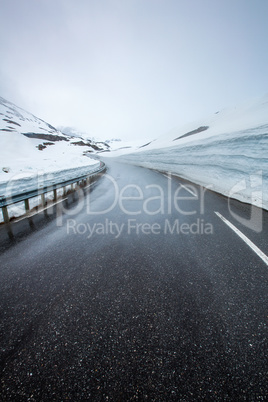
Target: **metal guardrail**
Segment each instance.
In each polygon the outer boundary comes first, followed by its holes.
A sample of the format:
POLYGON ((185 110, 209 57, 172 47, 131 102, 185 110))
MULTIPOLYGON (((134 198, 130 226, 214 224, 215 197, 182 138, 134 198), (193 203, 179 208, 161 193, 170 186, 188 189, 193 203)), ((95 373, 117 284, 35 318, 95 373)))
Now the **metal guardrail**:
POLYGON ((8 197, 0 196, 0 207, 2 210, 4 221, 6 224, 10 221, 8 213, 7 207, 16 203, 24 201, 25 205, 26 213, 29 212, 29 199, 39 196, 42 196, 42 204, 45 205, 45 200, 44 195, 49 192, 54 192, 54 199, 56 202, 57 196, 57 189, 66 187, 75 183, 79 183, 80 181, 84 181, 104 171, 107 168, 103 162, 100 162, 100 167, 92 171, 88 174, 77 177, 76 178, 67 180, 62 182, 54 183, 50 185, 44 186, 40 188, 28 191, 25 191, 21 193, 12 195, 8 197))

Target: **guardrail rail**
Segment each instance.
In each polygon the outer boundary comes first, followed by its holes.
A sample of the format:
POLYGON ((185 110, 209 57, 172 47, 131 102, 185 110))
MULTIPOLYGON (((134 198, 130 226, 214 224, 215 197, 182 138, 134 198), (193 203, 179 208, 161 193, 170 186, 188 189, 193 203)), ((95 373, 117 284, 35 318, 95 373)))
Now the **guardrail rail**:
POLYGON ((39 196, 41 196, 42 207, 45 207, 46 203, 45 194, 53 191, 53 202, 57 201, 57 190, 63 188, 65 193, 65 188, 70 185, 73 191, 73 184, 76 183, 80 186, 80 183, 89 184, 90 179, 106 170, 106 165, 102 162, 100 162, 100 166, 96 169, 88 173, 90 174, 83 175, 75 178, 45 186, 37 189, 22 192, 17 194, 13 194, 10 196, 0 196, 0 206, 3 215, 4 223, 9 223, 10 221, 8 210, 8 206, 24 201, 25 205, 25 213, 27 214, 30 210, 29 203, 29 199, 39 196))

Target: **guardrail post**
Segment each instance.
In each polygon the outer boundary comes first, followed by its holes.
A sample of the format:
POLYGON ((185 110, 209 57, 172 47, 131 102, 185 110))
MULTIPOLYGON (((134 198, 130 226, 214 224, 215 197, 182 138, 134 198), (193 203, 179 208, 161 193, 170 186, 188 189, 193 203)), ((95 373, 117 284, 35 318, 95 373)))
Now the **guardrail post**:
POLYGON ((4 206, 3 208, 2 206, 2 210, 3 218, 5 223, 9 223, 9 218, 8 211, 6 206, 4 206))
POLYGON ((30 209, 29 204, 29 199, 26 199, 24 200, 26 213, 28 213, 30 209))
POLYGON ((45 193, 41 194, 42 206, 45 207, 46 203, 45 194, 43 194, 45 193))
POLYGON ((55 188, 53 191, 53 200, 56 201, 57 199, 57 191, 55 188))

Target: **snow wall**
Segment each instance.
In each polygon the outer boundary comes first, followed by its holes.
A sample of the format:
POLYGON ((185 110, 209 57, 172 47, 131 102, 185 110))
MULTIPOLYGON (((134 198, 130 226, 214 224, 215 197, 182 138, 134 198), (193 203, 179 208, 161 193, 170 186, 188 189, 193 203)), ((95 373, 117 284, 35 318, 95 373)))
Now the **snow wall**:
POLYGON ((261 207, 268 210, 268 125, 264 125, 259 127, 241 131, 213 136, 193 141, 187 144, 183 144, 179 145, 179 139, 177 145, 172 147, 153 149, 146 151, 141 151, 121 156, 120 159, 127 163, 131 163, 145 167, 178 174, 179 176, 188 180, 206 187, 232 198, 261 207))
POLYGON ((61 182, 92 173, 98 169, 100 165, 100 162, 96 162, 95 164, 89 165, 60 170, 43 171, 41 170, 36 173, 24 173, 26 172, 19 173, 13 176, 7 181, 0 181, 0 195, 8 197, 28 191, 34 190, 40 188, 61 182))

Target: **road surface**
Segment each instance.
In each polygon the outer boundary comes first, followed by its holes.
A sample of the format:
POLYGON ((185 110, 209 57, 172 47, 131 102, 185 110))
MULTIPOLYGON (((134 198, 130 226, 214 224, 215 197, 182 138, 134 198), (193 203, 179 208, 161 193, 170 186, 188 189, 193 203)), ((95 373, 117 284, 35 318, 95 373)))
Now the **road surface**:
POLYGON ((263 400, 267 394, 266 376, 267 282, 268 224, 267 213, 261 215, 263 227, 260 232, 260 211, 254 211, 250 224, 246 225, 240 219, 250 219, 250 207, 232 200, 229 208, 226 198, 171 176, 141 168, 109 161, 107 173, 94 183, 87 194, 81 192, 79 201, 59 204, 55 208, 12 225, 14 239, 9 239, 4 228, 0 227, 0 331, 1 341, 0 357, 1 401, 128 401, 263 400))

